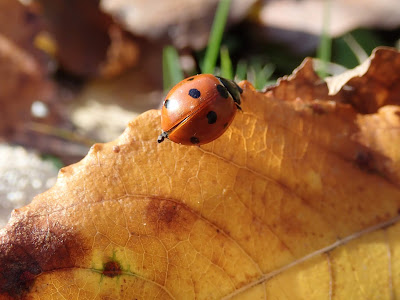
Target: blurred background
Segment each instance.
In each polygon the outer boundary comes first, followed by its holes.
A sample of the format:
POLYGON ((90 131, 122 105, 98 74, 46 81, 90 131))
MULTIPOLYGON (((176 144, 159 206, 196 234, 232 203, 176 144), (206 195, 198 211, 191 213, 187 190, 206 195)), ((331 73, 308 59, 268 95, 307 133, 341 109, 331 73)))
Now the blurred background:
MULTIPOLYGON (((0 228, 7 222, 11 209, 29 203, 34 196, 52 186, 60 167, 76 162, 83 158, 93 143, 111 141, 120 135, 130 120, 146 110, 159 108, 167 88, 163 74, 163 54, 165 47, 172 46, 178 53, 177 65, 186 76, 199 73, 219 0, 0 0, 0 228)), ((221 48, 229 54, 235 80, 248 79, 259 89, 276 82, 277 78, 291 73, 307 55, 329 61, 334 74, 354 67, 367 58, 376 46, 400 47, 400 0, 232 0, 221 48)))

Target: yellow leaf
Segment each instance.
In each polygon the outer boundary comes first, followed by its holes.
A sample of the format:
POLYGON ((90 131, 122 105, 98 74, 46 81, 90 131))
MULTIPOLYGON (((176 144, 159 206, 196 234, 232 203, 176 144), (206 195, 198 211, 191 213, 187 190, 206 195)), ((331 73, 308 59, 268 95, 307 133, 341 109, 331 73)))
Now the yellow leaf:
MULTIPOLYGON (((367 299, 400 297, 399 226, 400 191, 399 186, 399 145, 398 102, 387 99, 391 106, 378 107, 376 113, 365 114, 361 102, 352 106, 350 101, 343 102, 343 92, 328 96, 328 86, 315 75, 308 59, 295 73, 264 93, 255 91, 249 83, 243 82, 242 113, 238 113, 226 133, 213 142, 199 147, 178 145, 168 141, 157 145, 157 137, 160 132, 160 111, 148 111, 132 121, 122 136, 113 142, 95 145, 80 163, 61 169, 56 186, 36 197, 31 204, 14 212, 8 225, 0 233, 0 298, 47 299, 230 299, 367 299)), ((380 73, 378 57, 399 57, 397 51, 380 49, 374 53, 369 69, 380 75, 376 80, 385 82, 386 72, 380 73)), ((353 97, 363 93, 363 87, 344 82, 343 89, 353 88, 353 97)), ((398 86, 394 83, 385 87, 389 95, 398 86)))

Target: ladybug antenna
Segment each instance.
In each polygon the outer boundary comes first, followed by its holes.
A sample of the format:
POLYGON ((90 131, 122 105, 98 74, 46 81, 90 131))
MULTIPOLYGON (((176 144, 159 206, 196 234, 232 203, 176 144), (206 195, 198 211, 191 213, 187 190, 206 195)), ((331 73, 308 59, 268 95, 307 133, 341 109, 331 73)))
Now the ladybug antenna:
POLYGON ((168 138, 168 133, 163 131, 161 135, 158 136, 157 142, 159 143, 163 142, 165 138, 168 138))

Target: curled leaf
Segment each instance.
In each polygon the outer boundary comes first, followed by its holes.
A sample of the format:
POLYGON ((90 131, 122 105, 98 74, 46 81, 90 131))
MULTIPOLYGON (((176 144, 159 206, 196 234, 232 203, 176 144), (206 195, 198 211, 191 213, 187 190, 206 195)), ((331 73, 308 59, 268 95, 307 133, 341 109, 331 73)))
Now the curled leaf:
POLYGON ((400 105, 400 85, 398 84, 400 80, 400 57, 398 51, 390 48, 380 47, 374 50, 371 57, 362 64, 356 68, 340 75, 327 80, 330 94, 337 94, 336 98, 343 102, 351 103, 360 113, 376 113, 378 109, 386 105, 400 105))

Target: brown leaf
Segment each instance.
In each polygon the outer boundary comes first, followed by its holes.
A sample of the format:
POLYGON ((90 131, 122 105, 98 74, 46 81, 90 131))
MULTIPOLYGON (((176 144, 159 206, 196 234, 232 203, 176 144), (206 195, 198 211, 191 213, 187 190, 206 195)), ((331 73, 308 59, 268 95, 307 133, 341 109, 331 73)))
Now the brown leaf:
POLYGON ((0 136, 10 136, 14 131, 16 125, 29 116, 31 103, 41 94, 43 87, 43 75, 40 71, 40 66, 34 57, 0 34, 0 79, 2 87, 0 91, 0 104, 2 108, 0 111, 0 136))
POLYGON ((324 1, 314 0, 294 1, 296 0, 288 0, 284 1, 264 1, 263 6, 260 12, 260 22, 268 27, 277 28, 299 32, 305 32, 320 36, 325 21, 329 18, 329 26, 326 26, 329 34, 332 36, 338 36, 357 28, 375 28, 394 29, 400 25, 400 9, 397 0, 376 1, 374 0, 337 0, 331 2, 327 5, 324 1), (326 5, 330 18, 324 17, 326 5))
POLYGON ((319 77, 314 70, 313 66, 313 62, 311 58, 306 58, 299 67, 295 69, 291 75, 280 78, 275 86, 268 87, 266 91, 269 92, 271 91, 276 98, 287 101, 293 101, 300 100, 304 102, 310 102, 314 103, 316 99, 331 99, 328 95, 328 88, 326 83, 321 79, 319 77))
POLYGON ((335 77, 331 78, 327 81, 330 93, 336 96, 340 101, 350 103, 361 113, 376 113, 379 108, 389 104, 400 105, 400 73, 400 57, 398 52, 394 49, 383 47, 379 47, 374 50, 370 58, 358 67, 335 77))
POLYGON ((125 32, 115 25, 110 17, 99 10, 98 5, 98 1, 54 0, 37 0, 43 7, 44 15, 47 21, 49 30, 52 34, 55 40, 56 46, 56 55, 59 62, 63 68, 70 72, 80 76, 102 76, 109 77, 117 75, 121 73, 128 68, 137 64, 139 52, 139 48, 136 42, 125 32))
POLYGON ((113 142, 94 145, 88 155, 80 163, 61 169, 56 186, 36 197, 30 205, 15 211, 8 225, 0 233, 0 297, 65 298, 143 299, 152 298, 167 299, 258 298, 319 299, 330 296, 339 299, 387 298, 400 296, 399 258, 400 254, 399 230, 400 182, 389 170, 398 170, 396 161, 387 156, 399 149, 399 126, 392 113, 396 106, 382 108, 380 121, 391 120, 392 131, 388 137, 376 127, 364 125, 370 120, 359 121, 362 114, 349 104, 324 99, 322 90, 313 91, 313 76, 308 69, 300 70, 285 83, 287 91, 279 91, 279 86, 264 93, 256 92, 248 82, 240 83, 243 90, 242 113, 238 113, 228 131, 212 143, 199 147, 178 145, 168 141, 158 145, 156 140, 160 130, 160 111, 148 111, 132 121, 122 136, 113 142), (384 161, 387 169, 368 164, 371 160, 384 161), (359 137, 375 137, 374 144, 367 142, 359 137), (286 97, 295 101, 281 101, 275 93, 286 97), (390 151, 383 151, 390 138, 390 151), (318 101, 311 99, 313 94, 320 95, 318 101))
POLYGON ((19 47, 22 48, 31 53, 39 51, 33 47, 33 41, 38 32, 42 29, 43 25, 35 11, 23 5, 19 1, 7 0, 0 0, 0 30, 1 34, 8 38, 19 47))
POLYGON ((400 160, 397 151, 399 145, 393 142, 399 138, 399 116, 398 108, 400 104, 400 84, 400 57, 399 52, 394 49, 385 47, 379 47, 374 50, 369 59, 359 66, 340 75, 325 79, 327 81, 320 80, 314 71, 311 59, 306 59, 299 68, 295 70, 293 74, 280 80, 278 85, 267 89, 273 96, 286 101, 296 101, 298 108, 309 107, 315 113, 322 113, 333 110, 339 103, 349 103, 357 111, 358 115, 355 120, 360 130, 351 137, 362 145, 367 147, 356 154, 356 160, 359 165, 367 170, 380 172, 391 181, 398 183, 400 178, 399 167, 400 160))
POLYGON ((361 132, 355 135, 355 139, 367 147, 368 151, 364 151, 358 155, 360 162, 368 167, 373 167, 381 172, 395 183, 400 182, 400 168, 399 143, 397 142, 400 136, 400 113, 399 109, 400 101, 400 57, 399 52, 393 49, 384 47, 379 47, 373 51, 371 57, 358 67, 328 81, 329 91, 340 101, 349 103, 361 113, 356 120, 361 132), (379 159, 370 154, 373 152, 381 155, 379 159))
MULTIPOLYGON (((136 35, 143 36, 152 39, 170 39, 175 46, 179 48, 188 48, 200 49, 206 46, 212 23, 218 2, 217 0, 204 1, 188 0, 165 0, 161 1, 153 0, 120 0, 116 1, 112 0, 102 0, 100 3, 101 9, 105 12, 110 14, 116 19, 129 31, 136 35)), ((232 1, 230 12, 230 22, 236 22, 244 17, 256 0, 241 0, 239 1, 232 1)))
POLYGON ((49 88, 44 78, 45 68, 45 62, 38 49, 34 49, 33 42, 34 38, 40 29, 41 25, 37 16, 34 12, 27 8, 17 1, 9 0, 2 0, 0 3, 0 78, 1 85, 0 94, 0 137, 9 137, 14 134, 16 127, 21 125, 22 121, 27 119, 30 113, 31 103, 45 94, 49 88))

